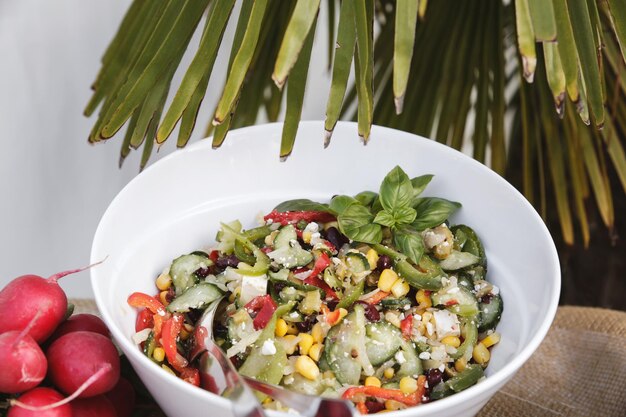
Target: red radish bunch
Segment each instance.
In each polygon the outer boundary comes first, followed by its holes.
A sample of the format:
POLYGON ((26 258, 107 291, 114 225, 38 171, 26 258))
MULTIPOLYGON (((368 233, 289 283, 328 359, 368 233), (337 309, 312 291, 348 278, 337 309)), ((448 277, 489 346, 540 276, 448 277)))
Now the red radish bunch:
POLYGON ((67 298, 57 281, 62 277, 94 266, 58 273, 46 279, 35 275, 27 275, 16 278, 0 291, 0 356, 2 371, 0 375, 0 394, 20 394, 16 399, 11 399, 8 417, 128 417, 134 408, 135 393, 129 382, 120 377, 120 359, 116 348, 103 321, 95 315, 81 314, 65 319, 68 308, 67 298), (45 386, 41 385, 44 381, 49 382, 45 386))

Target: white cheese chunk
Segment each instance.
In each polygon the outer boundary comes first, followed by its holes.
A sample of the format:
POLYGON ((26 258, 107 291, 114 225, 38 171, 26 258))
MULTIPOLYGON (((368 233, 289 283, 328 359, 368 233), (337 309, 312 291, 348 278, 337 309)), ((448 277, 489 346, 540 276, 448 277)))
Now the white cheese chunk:
POLYGON ((241 303, 246 304, 254 298, 260 296, 266 295, 267 291, 267 285, 268 279, 266 275, 259 276, 243 276, 241 286, 241 292, 240 297, 241 303))
POLYGON ((435 329, 439 340, 447 336, 460 336, 460 324, 457 315, 450 312, 446 310, 438 310, 433 312, 433 317, 435 324, 435 329))
POLYGON ((266 356, 270 356, 276 354, 277 351, 273 341, 268 339, 269 340, 265 340, 262 346, 261 350, 261 354, 266 356))

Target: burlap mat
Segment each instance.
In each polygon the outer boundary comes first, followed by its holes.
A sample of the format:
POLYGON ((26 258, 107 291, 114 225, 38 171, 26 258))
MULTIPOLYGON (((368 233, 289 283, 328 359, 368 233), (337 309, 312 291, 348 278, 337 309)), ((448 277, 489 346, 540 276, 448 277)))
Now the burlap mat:
MULTIPOLYGON (((554 323, 543 342, 535 353, 508 384, 496 394, 480 413, 479 417, 529 417, 557 416, 576 417, 604 416, 626 417, 626 312, 584 307, 563 306, 558 309, 554 323)), ((72 300, 78 312, 98 313, 92 300, 72 300)))

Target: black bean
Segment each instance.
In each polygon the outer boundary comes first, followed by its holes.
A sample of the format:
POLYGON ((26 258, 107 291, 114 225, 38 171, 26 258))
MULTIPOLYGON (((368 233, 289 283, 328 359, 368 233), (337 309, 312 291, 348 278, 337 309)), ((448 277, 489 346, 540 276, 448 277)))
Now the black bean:
POLYGON ((193 273, 199 278, 205 278, 210 274, 211 270, 209 267, 202 267, 204 268, 200 268, 193 273))
POLYGON ((327 305, 330 310, 333 311, 334 311, 339 302, 338 300, 334 299, 327 301, 327 305))
POLYGON ((368 303, 364 301, 358 301, 358 303, 362 305, 364 308, 364 313, 367 320, 371 322, 376 322, 380 321, 380 314, 379 312, 374 305, 368 303))
POLYGON ((295 323, 297 329, 301 332, 309 332, 317 320, 317 316, 315 315, 309 315, 304 317, 302 322, 299 322, 295 323))
POLYGON ((432 368, 427 371, 427 375, 426 375, 429 387, 432 389, 435 386, 442 381, 442 376, 443 378, 442 372, 437 368, 432 368))
POLYGON ((231 255, 219 258, 218 259, 216 263, 218 267, 225 268, 229 266, 232 267, 237 267, 240 261, 234 254, 232 255, 231 255))
POLYGON ((349 239, 344 235, 335 227, 329 227, 326 231, 327 240, 331 242, 335 247, 338 250, 345 244, 349 242, 349 239))
POLYGON ((490 303, 494 296, 490 293, 488 293, 481 297, 480 302, 484 304, 490 304, 490 303))
POLYGON ((377 270, 380 272, 391 267, 392 265, 391 259, 389 256, 385 255, 380 255, 377 262, 377 270))
POLYGON ((385 409, 385 404, 377 401, 367 401, 366 400, 365 405, 367 409, 370 414, 377 413, 385 409))

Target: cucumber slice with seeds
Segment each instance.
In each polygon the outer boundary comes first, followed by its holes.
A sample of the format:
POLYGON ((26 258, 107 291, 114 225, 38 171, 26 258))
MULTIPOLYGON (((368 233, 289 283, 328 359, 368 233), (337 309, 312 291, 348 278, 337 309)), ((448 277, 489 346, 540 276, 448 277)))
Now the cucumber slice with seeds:
POLYGON ((189 288, 179 296, 174 299, 167 307, 167 311, 181 313, 188 312, 192 309, 202 308, 222 296, 222 292, 214 285, 205 282, 201 282, 189 288))
POLYGON ((202 268, 206 268, 214 264, 211 260, 204 256, 196 254, 187 254, 174 259, 170 267, 170 275, 177 294, 175 295, 180 296, 183 292, 197 283, 199 279, 195 274, 196 271, 202 268))

